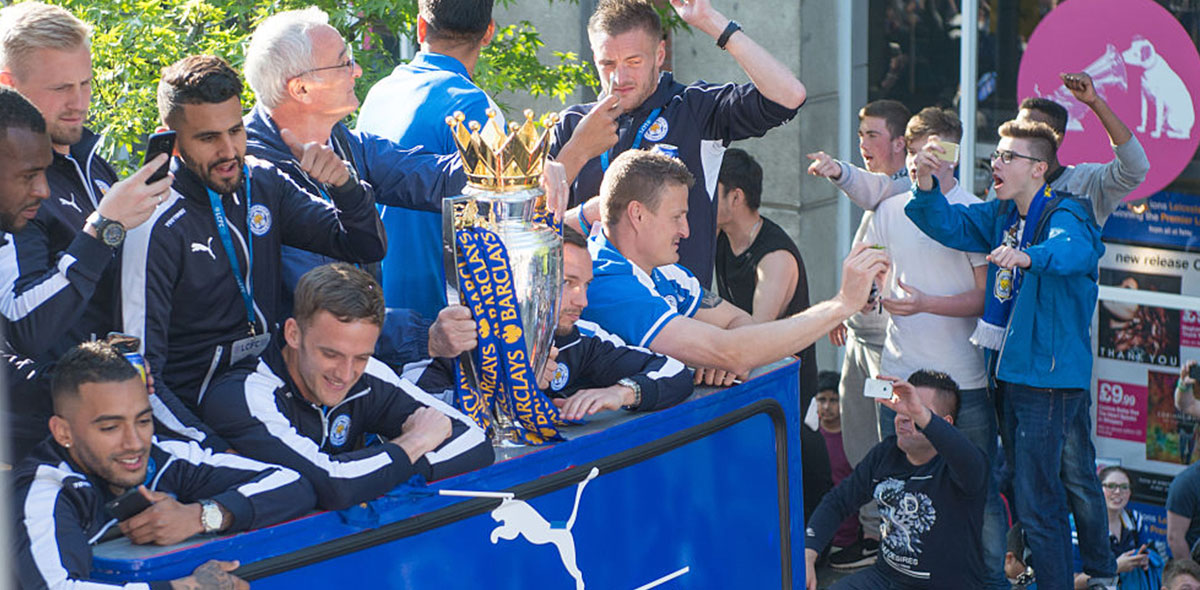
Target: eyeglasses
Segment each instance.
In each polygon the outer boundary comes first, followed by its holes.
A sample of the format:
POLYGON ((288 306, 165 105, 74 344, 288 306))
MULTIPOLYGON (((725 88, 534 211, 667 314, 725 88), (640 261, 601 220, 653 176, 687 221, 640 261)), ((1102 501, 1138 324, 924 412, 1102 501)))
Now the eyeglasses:
POLYGON ((1128 492, 1130 489, 1130 484, 1126 483, 1103 483, 1102 486, 1105 490, 1110 491, 1117 492, 1115 491, 1128 492))
POLYGON ((312 73, 329 70, 334 70, 344 68, 350 71, 352 71, 356 64, 352 51, 348 44, 345 48, 347 55, 347 59, 343 62, 337 65, 314 68, 300 72, 293 77, 297 77, 312 73))
POLYGON ((990 157, 992 161, 999 159, 1005 164, 1011 164, 1013 157, 1021 158, 1037 162, 1044 162, 1045 160, 1038 158, 1025 155, 1009 150, 997 150, 992 152, 990 157))

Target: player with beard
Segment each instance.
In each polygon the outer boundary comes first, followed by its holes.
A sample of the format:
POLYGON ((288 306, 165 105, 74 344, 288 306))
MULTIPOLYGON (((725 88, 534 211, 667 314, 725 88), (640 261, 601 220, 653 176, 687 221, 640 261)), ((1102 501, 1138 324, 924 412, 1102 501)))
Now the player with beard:
POLYGON ((239 563, 210 561, 196 568, 191 576, 174 580, 125 585, 90 581, 93 541, 115 526, 135 544, 173 545, 202 533, 230 533, 271 525, 305 514, 315 503, 311 485, 294 471, 229 454, 211 454, 194 443, 155 440, 150 399, 142 376, 117 350, 104 342, 92 341, 70 350, 58 363, 52 387, 54 413, 49 425, 54 437, 45 439, 13 472, 17 500, 16 573, 23 589, 59 587, 186 589, 247 588, 246 583, 231 575, 239 563), (118 523, 107 511, 105 504, 132 489, 151 505, 118 523))
MULTIPOLYGON (((284 244, 346 260, 365 263, 381 260, 387 244, 369 187, 359 182, 330 147, 314 142, 301 145, 286 128, 280 132, 307 174, 326 188, 330 203, 302 189, 267 162, 246 156, 246 136, 240 98, 242 84, 236 72, 222 59, 211 56, 190 56, 164 69, 158 89, 159 114, 164 125, 177 132, 178 156, 171 161, 175 179, 172 194, 145 225, 131 232, 125 245, 122 275, 124 332, 142 338, 144 357, 156 374, 156 388, 167 388, 195 410, 209 385, 232 364, 263 353, 281 321, 281 248, 284 244)), ((155 407, 156 417, 170 424, 172 417, 163 408, 155 407)), ((223 449, 225 442, 204 440, 205 445, 223 449)))
POLYGON ((907 382, 891 377, 881 377, 892 383, 893 397, 877 400, 895 412, 895 434, 876 445, 848 476, 823 499, 807 524, 805 553, 807 590, 816 590, 815 561, 843 520, 872 497, 878 502, 883 523, 879 558, 872 567, 840 580, 832 587, 841 590, 875 590, 881 588, 981 588, 983 568, 981 534, 989 465, 985 454, 953 426, 958 412, 959 388, 947 374, 922 370, 911 375, 907 382))

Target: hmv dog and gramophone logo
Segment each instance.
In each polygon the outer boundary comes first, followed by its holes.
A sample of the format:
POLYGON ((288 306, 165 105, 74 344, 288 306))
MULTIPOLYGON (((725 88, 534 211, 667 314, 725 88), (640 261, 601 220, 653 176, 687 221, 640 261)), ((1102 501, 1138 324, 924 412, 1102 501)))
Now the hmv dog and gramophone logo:
POLYGON ((1080 72, 1090 74, 1097 93, 1121 120, 1126 123, 1145 150, 1151 166, 1146 180, 1125 199, 1129 201, 1150 196, 1167 186, 1185 169, 1200 143, 1200 128, 1196 124, 1196 101, 1200 99, 1200 56, 1192 40, 1174 17, 1153 0, 1094 0, 1062 3, 1045 17, 1031 36, 1021 62, 1018 83, 1018 97, 1046 97, 1067 107, 1070 119, 1058 157, 1063 164, 1112 161, 1113 150, 1100 119, 1064 86, 1058 74, 1080 72))

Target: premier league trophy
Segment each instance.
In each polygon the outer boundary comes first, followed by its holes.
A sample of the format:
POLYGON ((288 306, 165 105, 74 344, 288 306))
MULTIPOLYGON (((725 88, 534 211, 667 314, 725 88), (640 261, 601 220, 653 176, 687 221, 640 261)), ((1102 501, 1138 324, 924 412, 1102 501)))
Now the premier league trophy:
POLYGON ((444 259, 448 301, 462 303, 473 311, 480 341, 475 350, 463 354, 456 362, 456 405, 492 435, 493 445, 539 444, 561 439, 557 429, 557 410, 535 385, 547 361, 554 334, 562 280, 562 240, 547 209, 546 196, 539 187, 547 150, 549 124, 540 136, 536 131, 532 111, 526 110, 524 124, 510 123, 507 135, 489 109, 487 122, 465 122, 462 112, 446 118, 462 158, 469 184, 462 195, 443 202, 444 259))

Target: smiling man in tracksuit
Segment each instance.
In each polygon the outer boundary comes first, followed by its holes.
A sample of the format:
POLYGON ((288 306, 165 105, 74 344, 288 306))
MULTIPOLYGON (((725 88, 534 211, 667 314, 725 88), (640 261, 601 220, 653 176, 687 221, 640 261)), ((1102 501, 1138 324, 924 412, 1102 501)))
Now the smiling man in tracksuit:
MULTIPOLYGON (((971 339, 988 350, 991 375, 997 382, 1003 400, 1005 452, 1014 469, 1015 510, 1038 562, 1039 586, 1070 588, 1072 579, 1066 496, 1061 474, 1066 433, 1077 420, 1086 420, 1092 361, 1089 330, 1097 298, 1098 262, 1104 250, 1089 203, 1071 195, 1054 191, 1046 184, 1047 162, 1054 158, 1058 142, 1052 129, 1044 123, 1010 121, 999 128, 1001 139, 992 158, 994 185, 998 200, 973 205, 949 204, 939 191, 937 180, 929 173, 939 165, 936 144, 931 142, 910 161, 910 176, 915 177, 914 198, 905 206, 906 215, 923 231, 948 248, 990 253, 984 313, 971 339)), ((1094 449, 1089 441, 1082 460, 1094 464, 1094 449)), ((1099 482, 1093 474, 1088 489, 1100 496, 1099 482)), ((1090 503, 1103 507, 1102 499, 1090 503)))
MULTIPOLYGON (((84 127, 91 96, 92 70, 89 40, 91 28, 63 8, 38 2, 27 2, 0 9, 0 84, 17 89, 42 113, 53 158, 45 172, 46 194, 33 218, 0 249, 0 290, 13 297, 1 307, 8 323, 9 365, 11 454, 19 458, 49 434, 46 425, 51 414, 48 375, 58 357, 80 342, 102 337, 120 327, 119 259, 116 255, 126 231, 144 222, 169 191, 169 178, 147 185, 148 175, 166 160, 151 163, 123 181, 98 152, 103 139, 84 127)), ((154 394, 156 400, 172 407, 187 425, 204 429, 166 390, 154 394)))
POLYGON ((92 547, 108 530, 118 528, 134 544, 174 545, 202 533, 233 533, 274 524, 303 515, 314 506, 312 486, 292 470, 225 453, 212 453, 191 442, 155 440, 151 406, 142 376, 117 350, 104 342, 87 342, 67 352, 59 362, 52 386, 55 415, 48 423, 54 437, 45 440, 12 471, 16 511, 14 571, 3 574, 17 579, 24 590, 51 588, 232 588, 237 580, 229 574, 238 563, 210 561, 197 568, 192 576, 176 580, 124 585, 91 581, 92 547), (150 505, 117 522, 104 505, 129 490, 136 490, 150 505), (199 577, 209 585, 196 585, 199 577))
POLYGON ((628 149, 647 148, 659 143, 677 146, 679 157, 699 181, 690 187, 687 220, 693 232, 679 244, 680 263, 705 286, 711 285, 716 243, 716 200, 717 178, 725 147, 732 141, 760 136, 792 119, 806 99, 806 89, 793 73, 743 31, 740 26, 714 9, 708 0, 671 0, 671 5, 684 22, 716 40, 717 46, 730 54, 754 83, 715 85, 702 82, 686 85, 675 81, 670 72, 660 72, 666 53, 661 20, 652 3, 646 0, 602 0, 589 21, 588 34, 604 97, 600 102, 568 107, 552 133, 550 153, 566 167, 568 179, 573 179, 572 207, 596 195, 610 160, 628 149))
POLYGON ((311 270, 302 277, 295 292, 295 316, 286 320, 282 343, 272 346, 259 360, 235 368, 206 395, 199 411, 242 455, 294 468, 312 482, 321 508, 334 510, 369 501, 419 474, 426 480, 440 479, 491 464, 494 456, 489 440, 470 419, 401 378, 372 356, 383 323, 385 304, 380 286, 369 274, 346 263, 333 263, 311 270), (384 437, 382 444, 366 445, 367 434, 384 437))
MULTIPOLYGON (((142 339, 144 357, 156 375, 156 388, 167 387, 191 407, 197 406, 214 379, 239 360, 257 357, 267 346, 281 319, 280 249, 286 244, 357 262, 378 262, 386 250, 386 242, 369 187, 357 182, 344 163, 326 145, 292 143, 294 151, 313 178, 324 185, 332 204, 303 190, 268 163, 245 155, 245 136, 240 99, 241 81, 225 61, 211 56, 191 56, 165 69, 158 93, 159 109, 163 122, 178 133, 173 192, 147 224, 130 233, 123 254, 122 278, 125 331, 142 339)), ((155 407, 157 417, 164 421, 172 419, 163 408, 155 407)), ((224 448, 223 441, 202 441, 215 448, 224 448)))

